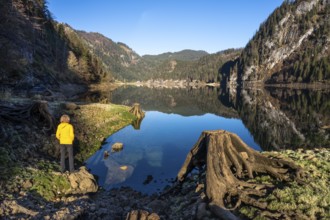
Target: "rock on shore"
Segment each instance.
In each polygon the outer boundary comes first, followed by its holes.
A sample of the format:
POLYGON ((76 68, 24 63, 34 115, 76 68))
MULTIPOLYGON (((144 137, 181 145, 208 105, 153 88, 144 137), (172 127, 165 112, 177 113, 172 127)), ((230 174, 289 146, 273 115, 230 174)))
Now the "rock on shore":
POLYGON ((80 167, 79 171, 71 173, 72 174, 68 175, 68 179, 70 182, 71 187, 69 191, 70 194, 84 194, 93 192, 97 192, 98 188, 96 181, 93 175, 88 172, 86 168, 87 167, 82 166, 84 167, 80 167))

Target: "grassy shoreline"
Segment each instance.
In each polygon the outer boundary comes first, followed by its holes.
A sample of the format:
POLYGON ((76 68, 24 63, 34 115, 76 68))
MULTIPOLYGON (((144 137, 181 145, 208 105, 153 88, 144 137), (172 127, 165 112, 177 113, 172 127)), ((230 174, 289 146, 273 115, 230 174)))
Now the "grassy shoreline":
MULTIPOLYGON (((307 150, 300 149, 296 150, 270 151, 262 152, 273 157, 281 157, 292 161, 301 166, 309 174, 307 185, 300 185, 294 182, 288 184, 281 188, 276 189, 265 198, 262 200, 267 203, 270 210, 275 213, 291 213, 293 217, 295 215, 312 219, 317 218, 330 218, 329 206, 330 204, 330 192, 327 186, 327 182, 330 181, 330 150, 325 148, 319 148, 321 149, 307 150)), ((251 207, 242 206, 239 212, 246 217, 253 219, 269 219, 269 216, 261 210, 251 207)), ((104 121, 104 117, 109 119, 107 121, 118 120, 122 119, 123 124, 118 126, 118 130, 132 119, 125 119, 126 115, 115 111, 107 116, 98 113, 98 121, 104 121)), ((85 117, 90 118, 90 107, 86 106, 80 110, 81 114, 76 114, 76 120, 83 122, 85 117)), ((264 177, 264 179, 257 179, 252 181, 269 181, 271 180, 264 177)), ((91 124, 88 123, 81 127, 87 127, 88 130, 92 128, 91 124)), ((117 107, 126 111, 129 107, 121 106, 117 106, 117 107)), ((93 106, 97 106, 103 109, 106 105, 97 104, 93 106)), ((96 143, 100 143, 101 140, 96 137, 96 143)), ((115 105, 110 105, 110 109, 115 105)), ((116 129, 112 129, 113 133, 114 133, 116 129)))
MULTIPOLYGON (((59 173, 59 147, 58 142, 55 138, 55 131, 52 131, 48 134, 44 133, 40 133, 41 128, 37 125, 31 125, 24 122, 18 124, 11 121, 4 129, 9 134, 7 139, 3 141, 2 146, 0 146, 0 173, 2 177, 0 184, 1 188, 0 193, 0 201, 7 198, 11 198, 13 194, 18 193, 23 194, 33 192, 37 193, 40 197, 48 201, 57 201, 59 197, 64 196, 69 184, 59 173)), ((129 125, 135 120, 135 116, 128 112, 131 107, 119 105, 94 103, 92 104, 80 104, 61 102, 50 102, 48 106, 50 111, 55 119, 54 127, 56 129, 61 114, 68 114, 71 118, 71 122, 74 126, 75 134, 74 151, 76 152, 74 158, 76 170, 83 165, 84 161, 100 148, 104 139, 119 130, 129 125)))
MULTIPOLYGON (((4 201, 24 201, 30 209, 37 210, 42 214, 44 204, 48 204, 55 213, 65 204, 74 206, 75 201, 83 201, 83 195, 73 198, 66 194, 69 187, 67 180, 59 173, 59 160, 55 142, 52 138, 44 134, 36 135, 32 137, 28 135, 39 130, 38 126, 8 125, 9 129, 13 132, 15 140, 0 147, 5 153, 0 155, 0 166, 11 160, 11 155, 19 154, 31 148, 29 155, 21 155, 22 159, 16 158, 16 165, 12 167, 13 172, 6 182, 1 179, 0 204, 4 201), (28 200, 35 200, 33 206, 28 200), (21 133, 16 130, 20 126, 21 133)), ((275 190, 262 200, 268 204, 268 208, 273 214, 281 216, 289 214, 297 217, 296 214, 313 219, 324 218, 330 218, 329 202, 330 192, 327 185, 330 180, 330 150, 325 148, 310 150, 285 150, 277 152, 262 152, 273 157, 281 157, 292 160, 304 168, 310 176, 306 185, 301 186, 293 182, 275 190)), ((75 132, 78 143, 78 152, 75 156, 76 165, 82 165, 85 160, 100 148, 105 138, 133 122, 136 118, 128 112, 131 107, 111 104, 64 103, 48 103, 57 121, 61 114, 69 114, 75 128, 75 132)), ((269 219, 268 213, 250 206, 243 206, 237 211, 243 216, 250 219, 269 219)), ((184 195, 172 194, 169 199, 167 206, 185 207, 184 195)), ((0 211, 0 217, 13 214, 7 206, 4 211, 0 211)), ((194 191, 195 182, 191 182, 186 190, 194 191)), ((266 182, 271 180, 266 177, 252 181, 266 182)), ((83 209, 87 212, 92 208, 86 203, 83 209)), ((96 194, 103 194, 99 190, 96 194)), ((149 197, 147 200, 153 201, 149 197)), ((173 208, 168 210, 177 210, 173 208)))
POLYGON ((135 116, 128 112, 130 107, 121 105, 109 104, 98 104, 89 104, 79 105, 79 109, 69 112, 69 114, 73 115, 73 121, 71 122, 75 124, 76 137, 79 141, 79 146, 80 152, 75 155, 76 160, 82 163, 89 157, 97 151, 101 146, 103 141, 109 136, 121 129, 132 123, 136 118, 135 116))

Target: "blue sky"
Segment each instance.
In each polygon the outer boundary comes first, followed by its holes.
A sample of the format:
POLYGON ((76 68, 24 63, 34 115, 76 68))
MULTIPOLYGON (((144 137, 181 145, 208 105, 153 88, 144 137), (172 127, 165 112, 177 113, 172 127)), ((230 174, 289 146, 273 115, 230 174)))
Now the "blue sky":
POLYGON ((122 42, 126 44, 140 55, 151 54, 158 54, 166 52, 175 52, 185 49, 204 50, 210 53, 214 53, 226 49, 244 47, 258 29, 260 25, 276 8, 282 4, 283 0, 168 0, 48 0, 48 8, 58 22, 63 22, 68 24, 75 29, 90 32, 98 32, 102 34, 116 42, 122 42))

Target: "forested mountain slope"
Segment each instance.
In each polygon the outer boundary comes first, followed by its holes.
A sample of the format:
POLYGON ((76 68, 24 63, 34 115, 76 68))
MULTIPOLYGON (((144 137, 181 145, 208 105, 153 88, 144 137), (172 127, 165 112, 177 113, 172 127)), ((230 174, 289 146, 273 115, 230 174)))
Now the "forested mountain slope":
POLYGON ((166 53, 158 55, 148 55, 141 57, 132 49, 124 43, 115 43, 110 39, 98 33, 90 33, 75 30, 66 24, 61 24, 54 21, 44 0, 14 0, 10 1, 0 0, 0 58, 0 84, 8 89, 22 91, 42 90, 61 92, 60 86, 67 84, 78 84, 87 86, 92 83, 105 82, 110 82, 114 80, 127 81, 142 81, 159 79, 164 80, 170 79, 190 81, 219 82, 219 68, 229 59, 233 59, 239 55, 239 50, 232 49, 213 54, 209 54, 204 51, 185 50, 173 53, 166 53))
POLYGON ((61 84, 71 83, 88 85, 93 82, 98 82, 112 79, 111 74, 103 68, 101 61, 89 51, 87 47, 71 29, 64 25, 54 22, 44 0, 0 0, 0 84, 13 91, 23 89, 27 92, 41 86, 53 91, 58 89, 61 84))
POLYGON ((273 12, 265 22, 261 24, 259 29, 244 49, 240 57, 231 68, 230 83, 235 83, 243 81, 247 81, 273 83, 330 82, 330 5, 329 1, 323 0, 287 0, 278 8, 273 12))
POLYGON ((98 33, 90 33, 75 30, 66 24, 59 24, 53 20, 44 0, 14 0, 10 1, 0 0, 0 58, 0 83, 14 89, 21 88, 30 90, 40 85, 51 90, 59 90, 61 84, 71 83, 88 85, 92 83, 109 82, 116 80, 125 81, 169 80, 200 81, 210 83, 219 81, 234 83, 245 81, 268 83, 330 82, 330 8, 329 1, 323 0, 287 0, 269 16, 243 50, 239 49, 231 49, 213 54, 209 54, 204 51, 184 50, 179 52, 140 56, 124 43, 117 43, 98 33))
POLYGON ((92 53, 97 55, 102 61, 107 70, 113 73, 114 77, 118 80, 125 81, 143 81, 153 79, 153 80, 158 79, 165 80, 169 79, 180 80, 193 81, 195 80, 207 82, 218 82, 219 78, 219 69, 225 62, 238 56, 241 49, 230 49, 213 54, 209 54, 204 51, 185 50, 172 53, 165 53, 158 55, 146 55, 141 57, 132 49, 123 43, 115 43, 110 39, 98 33, 89 33, 82 31, 75 32, 85 41, 92 53))
POLYGON ((115 78, 115 79, 123 81, 124 79, 129 81, 138 79, 143 76, 139 75, 143 72, 148 71, 145 63, 141 64, 141 57, 125 44, 123 43, 117 43, 99 33, 81 31, 77 31, 77 34, 85 41, 88 46, 89 50, 98 56, 102 61, 106 69, 112 72, 115 78))

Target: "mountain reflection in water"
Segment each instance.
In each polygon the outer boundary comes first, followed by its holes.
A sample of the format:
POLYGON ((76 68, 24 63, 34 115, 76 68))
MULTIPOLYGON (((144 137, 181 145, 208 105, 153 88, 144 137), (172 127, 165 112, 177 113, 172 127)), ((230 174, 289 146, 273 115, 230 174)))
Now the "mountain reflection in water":
POLYGON ((157 192, 161 190, 173 180, 174 180, 185 159, 187 154, 198 139, 202 131, 207 130, 215 130, 222 129, 237 133, 247 144, 257 150, 260 150, 259 146, 254 142, 252 136, 239 119, 229 119, 212 114, 206 114, 198 116, 183 116, 176 114, 170 114, 157 111, 146 111, 145 117, 142 121, 139 129, 135 129, 133 126, 128 126, 108 137, 102 148, 86 161, 86 166, 90 169, 93 174, 98 176, 98 183, 104 188, 109 189, 114 187, 129 186, 142 192, 149 193, 157 192), (123 151, 110 153, 109 157, 104 157, 104 151, 111 152, 111 146, 117 142, 123 143, 123 151), (146 181, 151 175, 152 181, 146 181), (119 169, 124 166, 128 169, 119 169))
POLYGON ((314 90, 276 89, 257 89, 245 90, 235 89, 231 91, 210 87, 206 87, 195 89, 175 89, 136 87, 121 87, 110 93, 100 93, 93 98, 107 99, 113 103, 128 105, 138 102, 147 113, 142 122, 125 128, 114 134, 107 139, 107 143, 86 162, 93 174, 99 176, 99 184, 106 188, 125 186, 130 186, 140 191, 148 193, 156 192, 160 190, 176 177, 178 171, 183 163, 188 152, 193 146, 203 130, 223 129, 237 134, 251 147, 258 150, 271 150, 303 148, 330 147, 330 91, 314 90), (124 143, 124 151, 111 154, 108 158, 103 158, 103 152, 111 150, 111 145, 116 142, 124 143), (144 183, 151 176, 152 180, 147 187, 144 183), (120 169, 121 166, 127 166, 125 170, 120 169))
POLYGON ((252 134, 257 142, 263 150, 293 149, 300 148, 330 147, 330 132, 329 128, 330 122, 330 95, 329 91, 314 90, 276 89, 267 90, 241 90, 239 99, 236 100, 238 113, 243 122, 252 134))
POLYGON ((255 140, 263 150, 295 149, 300 147, 309 148, 330 146, 330 90, 318 90, 278 88, 239 89, 227 90, 210 87, 204 87, 196 89, 170 89, 160 88, 154 89, 143 87, 122 87, 112 92, 111 102, 126 105, 131 105, 135 102, 139 102, 144 110, 155 110, 168 113, 175 113, 186 116, 193 115, 202 115, 206 113, 212 113, 216 115, 228 118, 237 118, 242 120, 245 126, 249 129, 255 140))

